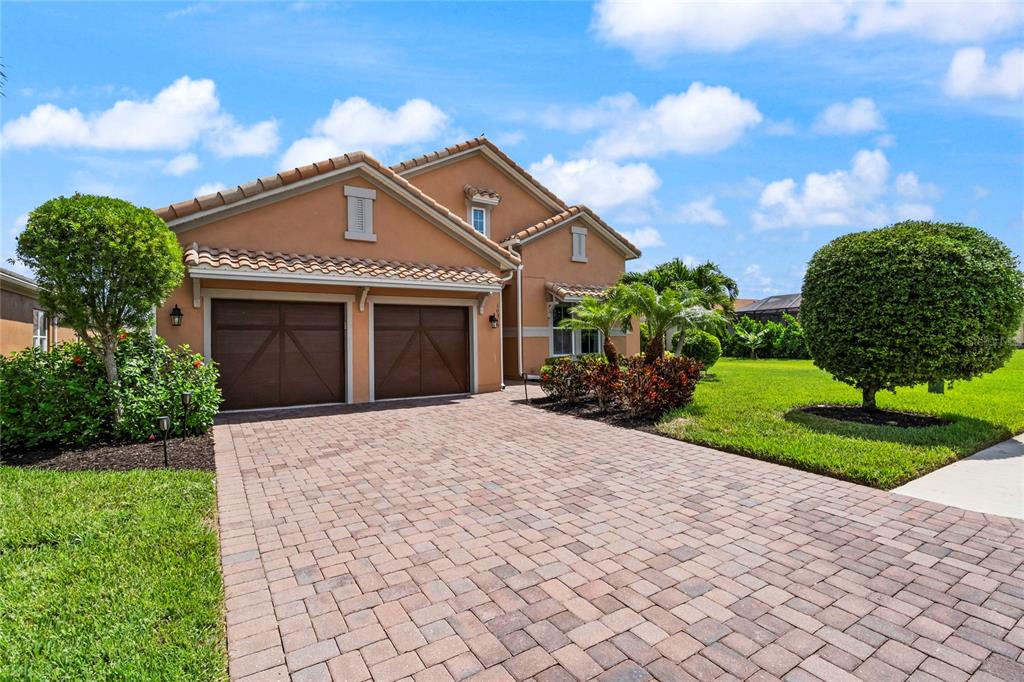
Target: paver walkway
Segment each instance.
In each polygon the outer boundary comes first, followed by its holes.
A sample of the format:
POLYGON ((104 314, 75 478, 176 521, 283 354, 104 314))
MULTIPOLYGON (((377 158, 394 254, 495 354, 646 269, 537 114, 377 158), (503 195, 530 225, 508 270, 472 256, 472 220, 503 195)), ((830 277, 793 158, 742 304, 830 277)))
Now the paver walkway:
POLYGON ((894 492, 905 495, 981 512, 998 514, 1024 520, 1024 433, 953 463, 897 488, 894 492))
POLYGON ((280 413, 278 419, 235 416, 215 428, 231 678, 239 679, 352 680, 607 680, 903 680, 1024 680, 1024 523, 917 500, 642 433, 558 415, 514 402, 520 390, 504 394, 377 408, 280 413))

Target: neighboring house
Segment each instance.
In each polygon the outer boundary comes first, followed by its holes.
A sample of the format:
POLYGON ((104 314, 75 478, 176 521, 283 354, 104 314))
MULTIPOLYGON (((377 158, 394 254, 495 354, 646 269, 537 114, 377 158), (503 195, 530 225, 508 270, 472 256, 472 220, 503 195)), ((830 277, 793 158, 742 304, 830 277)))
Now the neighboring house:
POLYGON ((802 298, 800 293, 786 294, 772 296, 755 301, 742 307, 738 305, 735 310, 737 317, 748 317, 760 321, 772 321, 781 322, 785 313, 794 316, 798 315, 802 298))
MULTIPOLYGON (((625 260, 639 256, 639 251, 587 207, 567 205, 484 137, 388 167, 358 151, 157 210, 184 245, 187 281, 171 295, 157 316, 158 333, 172 343, 187 343, 220 365, 225 410, 497 391, 507 378, 536 375, 547 355, 599 351, 598 334, 554 329, 569 305, 588 293, 600 294, 625 271, 625 260)), ((638 330, 615 340, 623 353, 639 352, 638 330)))
POLYGON ((54 343, 74 338, 73 332, 66 328, 58 327, 48 313, 40 307, 38 300, 39 289, 34 280, 28 277, 4 268, 0 268, 0 354, 7 355, 15 351, 33 347, 48 351, 54 343))

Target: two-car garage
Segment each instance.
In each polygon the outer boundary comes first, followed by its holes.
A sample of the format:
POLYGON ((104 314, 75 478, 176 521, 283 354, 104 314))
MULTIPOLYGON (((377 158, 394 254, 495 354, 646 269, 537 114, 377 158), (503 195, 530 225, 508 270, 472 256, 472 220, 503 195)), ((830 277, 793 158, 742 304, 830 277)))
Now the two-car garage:
MULTIPOLYGON (((221 409, 229 410, 344 402, 352 400, 347 394, 346 368, 347 346, 352 340, 345 309, 351 303, 214 299, 210 311, 210 351, 219 364, 224 402, 221 409)), ((370 380, 373 400, 464 393, 471 391, 471 307, 465 306, 396 305, 377 303, 371 306, 370 339, 370 380)))

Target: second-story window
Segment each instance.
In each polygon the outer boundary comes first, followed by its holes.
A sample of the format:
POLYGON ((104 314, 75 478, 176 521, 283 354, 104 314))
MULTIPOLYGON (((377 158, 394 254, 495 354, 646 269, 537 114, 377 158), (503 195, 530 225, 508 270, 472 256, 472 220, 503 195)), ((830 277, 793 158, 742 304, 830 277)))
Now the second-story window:
POLYGON ((484 235, 488 235, 487 216, 487 209, 480 207, 472 207, 471 212, 471 223, 474 230, 484 235))

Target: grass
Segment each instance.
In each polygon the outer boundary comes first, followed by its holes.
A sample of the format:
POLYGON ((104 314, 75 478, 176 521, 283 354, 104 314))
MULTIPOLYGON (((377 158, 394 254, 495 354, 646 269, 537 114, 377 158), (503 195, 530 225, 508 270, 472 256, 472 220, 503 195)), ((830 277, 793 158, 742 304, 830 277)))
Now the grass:
POLYGON ((216 534, 212 522, 215 507, 214 474, 199 471, 55 472, 0 466, 0 679, 67 680, 159 679, 226 680, 222 611, 223 602, 216 534))
POLYGON ((943 394, 929 394, 924 386, 878 393, 878 407, 936 415, 952 422, 947 425, 911 429, 843 422, 792 411, 796 408, 819 403, 860 404, 858 390, 836 381, 806 360, 754 360, 723 358, 713 367, 714 380, 700 382, 692 404, 665 417, 657 427, 661 433, 679 439, 888 490, 1024 430, 1024 351, 1017 351, 1007 365, 994 373, 966 382, 958 382, 943 394))

